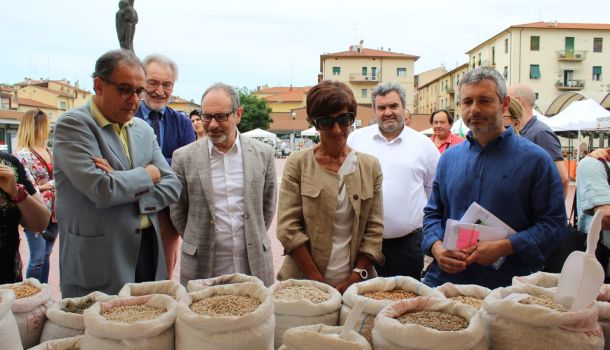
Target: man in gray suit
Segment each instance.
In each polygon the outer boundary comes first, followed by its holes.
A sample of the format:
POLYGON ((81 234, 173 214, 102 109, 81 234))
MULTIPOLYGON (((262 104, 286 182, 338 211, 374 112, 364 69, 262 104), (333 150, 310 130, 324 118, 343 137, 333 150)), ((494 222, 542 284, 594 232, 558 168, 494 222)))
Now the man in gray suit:
POLYGON ((175 151, 171 165, 182 185, 182 192, 177 203, 171 205, 171 218, 179 234, 183 237, 180 274, 181 283, 185 284, 192 279, 208 278, 231 273, 241 273, 256 276, 268 286, 273 283, 274 277, 270 241, 266 233, 273 219, 276 203, 276 178, 273 149, 264 143, 241 136, 237 130, 244 108, 240 107, 238 93, 231 87, 221 83, 216 83, 206 90, 202 98, 202 109, 201 118, 207 136, 175 151))
POLYGON ((67 112, 60 117, 55 128, 54 153, 54 169, 57 195, 56 212, 61 234, 60 247, 60 284, 63 297, 78 297, 96 290, 115 295, 125 283, 166 279, 166 272, 156 212, 177 200, 181 189, 180 184, 162 155, 152 129, 145 121, 133 117, 144 94, 145 76, 141 61, 130 51, 116 50, 105 53, 97 61, 93 75, 95 94, 86 105, 67 112))

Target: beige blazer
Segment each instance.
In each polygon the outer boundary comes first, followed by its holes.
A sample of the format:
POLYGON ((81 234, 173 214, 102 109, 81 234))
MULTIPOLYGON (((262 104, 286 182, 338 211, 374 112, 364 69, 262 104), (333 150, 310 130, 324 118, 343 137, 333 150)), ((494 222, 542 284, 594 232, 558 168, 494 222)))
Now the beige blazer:
MULTIPOLYGON (((280 191, 277 235, 284 248, 285 259, 277 277, 280 280, 305 277, 289 254, 302 244, 306 244, 319 271, 324 275, 331 255, 333 230, 339 190, 339 176, 319 166, 316 160, 312 148, 292 154, 285 165, 280 191)), ((377 159, 370 155, 357 152, 357 168, 355 172, 345 175, 346 190, 354 211, 354 220, 352 228, 352 239, 350 247, 350 263, 353 268, 360 253, 366 254, 376 264, 383 264, 384 260, 381 250, 383 237, 382 184, 382 175, 380 165, 377 159)))
MULTIPOLYGON (((208 137, 202 139, 176 150, 173 155, 172 167, 182 185, 182 190, 178 202, 170 206, 172 221, 182 238, 180 275, 181 283, 186 285, 189 280, 215 277, 213 271, 215 232, 214 224, 215 216, 215 208, 209 156, 208 137)), ((248 263, 252 274, 260 279, 268 286, 274 282, 271 246, 267 231, 271 224, 275 213, 277 179, 275 171, 274 154, 272 147, 263 143, 240 135, 244 170, 244 213, 232 213, 236 215, 243 215, 245 222, 245 235, 248 263)))

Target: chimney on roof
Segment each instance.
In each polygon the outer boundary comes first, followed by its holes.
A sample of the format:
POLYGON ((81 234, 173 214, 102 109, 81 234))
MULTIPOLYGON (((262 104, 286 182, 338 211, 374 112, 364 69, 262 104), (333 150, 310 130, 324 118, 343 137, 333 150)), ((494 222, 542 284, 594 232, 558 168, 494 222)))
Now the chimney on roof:
POLYGON ((364 41, 362 38, 359 43, 359 45, 361 45, 362 46, 364 41))
POLYGON ((354 45, 350 45, 349 47, 349 51, 356 51, 354 49, 354 45))
POLYGON ((80 89, 80 87, 79 80, 76 80, 75 83, 75 88, 80 89))
POLYGON ((391 48, 388 48, 388 52, 391 52, 391 48))
POLYGON ((547 27, 557 28, 558 27, 558 23, 555 19, 554 21, 551 21, 547 23, 547 27))

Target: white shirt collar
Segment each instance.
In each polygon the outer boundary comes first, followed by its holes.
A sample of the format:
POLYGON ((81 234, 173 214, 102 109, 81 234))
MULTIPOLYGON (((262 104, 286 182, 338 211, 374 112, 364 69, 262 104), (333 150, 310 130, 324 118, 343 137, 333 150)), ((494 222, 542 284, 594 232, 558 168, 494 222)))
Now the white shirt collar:
POLYGON ((376 128, 375 133, 373 133, 373 139, 377 138, 389 143, 398 142, 402 142, 403 138, 407 137, 406 136, 406 131, 407 127, 405 124, 400 134, 394 139, 390 141, 388 141, 386 137, 383 134, 379 127, 379 124, 375 124, 376 128))
POLYGON ((240 153, 241 151, 240 134, 238 130, 237 133, 234 143, 230 149, 226 152, 223 152, 218 149, 212 142, 210 138, 208 138, 208 145, 209 155, 210 157, 217 156, 223 156, 227 154, 236 153, 240 153))

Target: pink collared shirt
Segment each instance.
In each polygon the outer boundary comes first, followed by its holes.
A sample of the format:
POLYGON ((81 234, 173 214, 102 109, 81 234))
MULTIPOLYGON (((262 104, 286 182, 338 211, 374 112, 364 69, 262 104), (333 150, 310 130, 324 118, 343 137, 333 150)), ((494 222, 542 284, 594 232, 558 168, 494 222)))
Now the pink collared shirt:
MULTIPOLYGON (((464 139, 457 135, 453 134, 450 131, 449 135, 445 141, 438 146, 437 147, 440 153, 442 154, 445 150, 451 146, 456 145, 464 141, 464 139)), ((431 135, 431 139, 434 143, 436 136, 436 135, 431 135)))

